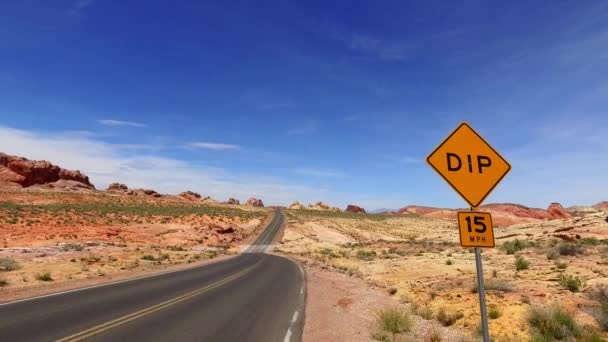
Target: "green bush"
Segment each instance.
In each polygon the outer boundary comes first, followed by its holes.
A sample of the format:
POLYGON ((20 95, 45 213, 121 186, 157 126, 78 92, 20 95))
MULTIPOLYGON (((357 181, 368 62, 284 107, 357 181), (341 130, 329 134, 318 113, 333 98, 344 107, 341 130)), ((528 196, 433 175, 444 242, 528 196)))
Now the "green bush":
POLYGON ((502 314, 502 313, 498 307, 494 305, 490 305, 488 309, 488 317, 491 319, 495 319, 499 318, 502 314))
POLYGON ((358 250, 356 254, 357 258, 361 259, 359 260, 369 261, 373 260, 376 256, 376 252, 374 251, 358 250))
POLYGON ((508 254, 511 255, 519 251, 529 247, 532 247, 534 244, 530 242, 517 239, 516 239, 512 241, 508 241, 502 244, 501 248, 508 254))
POLYGON ((452 325, 458 320, 464 317, 464 315, 462 312, 450 311, 448 309, 444 308, 440 308, 440 309, 437 314, 437 320, 443 325, 447 327, 452 325))
POLYGON ((143 260, 152 261, 156 261, 156 258, 152 255, 145 255, 140 258, 143 260))
POLYGON ((579 243, 583 245, 588 245, 595 246, 599 244, 600 244, 600 242, 597 238, 593 237, 588 237, 580 240, 579 239, 579 243))
POLYGON ((529 262, 524 258, 520 256, 518 256, 515 261, 515 266, 517 271, 528 269, 529 265, 529 262))
POLYGON ((426 320, 428 320, 432 319, 433 315, 433 313, 432 309, 425 305, 426 306, 420 306, 417 304, 412 304, 412 313, 426 320))
POLYGON ((390 308, 379 311, 376 320, 378 331, 373 336, 374 339, 382 341, 389 341, 394 340, 394 336, 401 333, 410 331, 412 327, 413 323, 408 312, 400 308, 390 308))
POLYGON ((581 331, 572 314, 569 313, 557 305, 555 305, 548 307, 532 307, 528 316, 528 321, 533 330, 533 341, 538 341, 573 340, 581 335, 581 331))
POLYGON ((558 246, 558 251, 560 255, 565 256, 576 256, 576 255, 581 253, 582 251, 580 247, 575 244, 571 243, 563 243, 558 246))
POLYGON ((19 264, 12 258, 8 257, 0 257, 0 271, 10 271, 15 270, 19 268, 19 264))
POLYGON ((608 285, 597 285, 592 294, 592 298, 598 301, 600 305, 599 310, 595 313, 595 317, 598 321, 601 327, 606 331, 608 331, 608 285))
POLYGON ((51 273, 47 271, 44 272, 40 273, 39 273, 35 275, 35 279, 39 280, 40 281, 53 281, 53 278, 51 277, 51 273))
POLYGON ((572 292, 577 292, 579 291, 581 287, 583 287, 585 283, 584 280, 577 276, 568 275, 562 274, 560 274, 557 280, 561 287, 565 289, 567 289, 572 292))

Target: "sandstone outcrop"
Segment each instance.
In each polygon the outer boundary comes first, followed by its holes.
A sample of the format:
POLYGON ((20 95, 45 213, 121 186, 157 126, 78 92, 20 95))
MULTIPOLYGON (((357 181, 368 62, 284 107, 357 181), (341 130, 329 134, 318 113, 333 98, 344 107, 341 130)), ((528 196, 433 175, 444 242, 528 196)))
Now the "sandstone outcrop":
POLYGON ((94 190, 95 188, 90 182, 88 177, 77 170, 66 170, 47 161, 35 161, 20 157, 8 155, 0 152, 0 185, 14 189, 30 187, 36 185, 44 186, 49 185, 45 188, 59 188, 63 189, 70 188, 74 188, 94 190))
POLYGON ((558 203, 551 203, 547 210, 549 214, 553 218, 559 219, 563 219, 572 218, 572 215, 568 212, 558 203))
POLYGON ((240 205, 240 201, 238 199, 230 198, 224 203, 234 205, 240 205))
POLYGON ((362 208, 356 205, 348 205, 345 211, 353 213, 366 213, 365 209, 362 208))
POLYGON ((264 207, 263 201, 261 199, 257 199, 252 197, 247 200, 247 205, 253 206, 256 207, 264 207))
POLYGON ((191 191, 187 191, 180 193, 179 196, 184 199, 192 201, 196 201, 201 200, 202 196, 199 194, 195 192, 191 191))
POLYGON ((289 209, 297 210, 304 209, 304 207, 299 203, 301 202, 296 201, 292 203, 288 208, 289 209))

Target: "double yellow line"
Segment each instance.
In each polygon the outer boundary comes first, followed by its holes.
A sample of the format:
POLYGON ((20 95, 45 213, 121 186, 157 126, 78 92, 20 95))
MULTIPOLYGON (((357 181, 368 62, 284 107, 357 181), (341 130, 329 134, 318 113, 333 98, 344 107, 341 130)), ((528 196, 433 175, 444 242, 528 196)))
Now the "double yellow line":
POLYGON ((252 270, 262 261, 260 260, 253 265, 236 274, 200 289, 190 292, 172 299, 113 320, 58 340, 55 342, 67 342, 80 341, 126 323, 153 313, 178 303, 189 299, 212 289, 219 287, 244 275, 252 270))

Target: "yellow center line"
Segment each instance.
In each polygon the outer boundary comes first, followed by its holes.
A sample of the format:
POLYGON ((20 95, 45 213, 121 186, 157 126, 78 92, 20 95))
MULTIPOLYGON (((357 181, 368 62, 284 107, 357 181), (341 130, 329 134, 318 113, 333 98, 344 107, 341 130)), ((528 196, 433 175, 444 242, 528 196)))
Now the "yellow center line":
POLYGON ((147 308, 138 311, 88 329, 72 335, 58 340, 56 342, 80 341, 131 321, 158 311, 170 306, 186 300, 205 292, 223 285, 240 277, 249 272, 261 262, 261 260, 253 265, 236 274, 200 289, 196 290, 147 308))

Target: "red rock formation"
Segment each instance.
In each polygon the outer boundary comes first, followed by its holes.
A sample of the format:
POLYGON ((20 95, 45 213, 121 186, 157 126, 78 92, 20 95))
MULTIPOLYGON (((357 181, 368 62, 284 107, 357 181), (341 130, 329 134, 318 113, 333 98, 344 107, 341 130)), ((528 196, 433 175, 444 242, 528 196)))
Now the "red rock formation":
POLYGON ((323 201, 319 201, 315 204, 309 204, 308 207, 309 209, 320 210, 330 210, 331 208, 328 204, 321 202, 323 201))
POLYGON ((253 198, 249 198, 247 201, 247 205, 258 207, 264 207, 263 201, 260 199, 253 198))
POLYGON ((348 205, 345 211, 353 213, 366 213, 365 209, 362 208, 356 205, 348 205))
MULTIPOLYGON (((67 170, 54 165, 47 161, 34 161, 24 158, 5 154, 0 152, 0 184, 8 185, 14 187, 21 187, 25 188, 35 185, 42 185, 59 182, 60 180, 77 182, 82 184, 81 188, 92 189, 96 189, 90 182, 88 177, 79 171, 67 170)), ((55 184, 54 188, 62 188, 67 185, 74 186, 72 182, 62 182, 55 184)))
POLYGON ((238 199, 230 198, 229 198, 227 202, 225 202, 226 204, 239 205, 240 205, 240 201, 238 199))
POLYGON ((559 203, 551 203, 547 210, 549 214, 552 218, 561 219, 565 219, 572 218, 572 215, 565 210, 559 203))
POLYGON ((593 204, 593 208, 600 210, 608 210, 608 201, 603 201, 598 203, 594 205, 593 204))
POLYGON ((179 196, 184 199, 194 201, 199 200, 203 197, 201 195, 195 192, 191 191, 187 191, 180 193, 179 196))
POLYGON ((127 185, 120 183, 115 182, 110 184, 109 184, 106 190, 106 191, 111 192, 126 192, 129 190, 127 186, 127 185))

